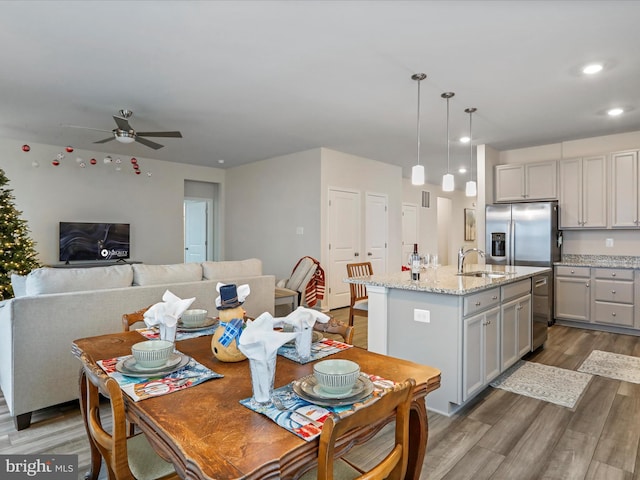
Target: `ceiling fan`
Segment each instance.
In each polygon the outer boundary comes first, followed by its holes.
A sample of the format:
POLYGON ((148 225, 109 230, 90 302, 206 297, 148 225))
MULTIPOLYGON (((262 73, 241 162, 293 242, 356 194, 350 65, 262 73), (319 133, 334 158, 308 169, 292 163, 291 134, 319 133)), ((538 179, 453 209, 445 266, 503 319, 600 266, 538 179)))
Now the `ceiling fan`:
MULTIPOLYGON (((129 123, 128 119, 132 117, 133 111, 126 109, 120 109, 119 115, 112 115, 117 127, 110 131, 113 135, 105 139, 93 142, 97 144, 105 143, 115 139, 121 143, 127 144, 137 142, 156 150, 165 146, 142 137, 165 137, 182 138, 181 132, 177 131, 145 132, 136 132, 129 123)), ((82 128, 99 131, 110 132, 106 130, 71 125, 66 126, 77 128, 82 128)))

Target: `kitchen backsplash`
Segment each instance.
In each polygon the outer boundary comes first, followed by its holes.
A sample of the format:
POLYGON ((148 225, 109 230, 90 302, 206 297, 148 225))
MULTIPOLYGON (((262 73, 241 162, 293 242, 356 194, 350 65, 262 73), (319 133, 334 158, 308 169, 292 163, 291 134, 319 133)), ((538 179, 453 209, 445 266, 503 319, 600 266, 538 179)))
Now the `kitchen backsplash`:
POLYGON ((593 255, 571 254, 563 254, 561 264, 580 266, 580 265, 591 266, 633 268, 640 268, 640 256, 607 255, 593 255))

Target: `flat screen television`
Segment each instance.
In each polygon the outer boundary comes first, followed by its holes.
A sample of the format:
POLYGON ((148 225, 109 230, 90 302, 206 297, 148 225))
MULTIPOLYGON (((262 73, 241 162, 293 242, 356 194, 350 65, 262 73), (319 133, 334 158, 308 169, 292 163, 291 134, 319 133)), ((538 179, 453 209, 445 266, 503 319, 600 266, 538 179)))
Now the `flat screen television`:
POLYGON ((64 262, 98 260, 123 260, 129 258, 130 246, 130 225, 122 223, 97 223, 59 222, 59 260, 64 262))

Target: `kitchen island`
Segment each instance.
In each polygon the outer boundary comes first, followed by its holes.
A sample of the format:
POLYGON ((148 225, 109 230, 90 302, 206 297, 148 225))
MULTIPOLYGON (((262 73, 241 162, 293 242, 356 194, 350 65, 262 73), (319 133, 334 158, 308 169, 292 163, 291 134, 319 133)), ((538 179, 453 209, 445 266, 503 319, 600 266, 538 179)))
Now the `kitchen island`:
POLYGON ((551 271, 551 268, 538 267, 484 265, 465 265, 464 275, 458 275, 455 267, 449 266, 423 270, 419 281, 412 281, 408 272, 344 279, 349 283, 366 284, 369 299, 368 330, 368 347, 370 351, 389 355, 436 367, 442 371, 441 388, 430 395, 426 408, 448 416, 453 414, 480 392, 498 375, 531 350, 532 294, 532 277, 551 271))

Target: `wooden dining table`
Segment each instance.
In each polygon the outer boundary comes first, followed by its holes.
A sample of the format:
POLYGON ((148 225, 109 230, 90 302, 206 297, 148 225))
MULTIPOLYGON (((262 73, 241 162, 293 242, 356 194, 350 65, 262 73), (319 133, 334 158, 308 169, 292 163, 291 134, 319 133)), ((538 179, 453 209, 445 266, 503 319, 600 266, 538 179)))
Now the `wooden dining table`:
MULTIPOLYGON (((317 464, 318 438, 308 442, 276 424, 273 420, 242 405, 239 401, 252 396, 249 362, 223 363, 214 358, 211 349, 211 336, 207 335, 176 342, 176 350, 192 357, 203 365, 224 376, 172 393, 135 402, 125 394, 126 417, 143 431, 158 454, 172 463, 180 476, 185 479, 211 480, 250 479, 294 479, 317 464)), ((411 409, 409 434, 410 438, 409 465, 405 479, 418 480, 426 451, 428 432, 425 396, 440 386, 440 371, 436 368, 370 352, 361 348, 353 347, 327 357, 348 359, 359 363, 361 371, 395 381, 414 378, 416 382, 411 409)), ((102 360, 130 354, 132 344, 145 340, 137 331, 131 331, 74 340, 72 351, 81 361, 93 363, 102 360)), ((301 364, 278 355, 274 385, 278 388, 312 373, 313 363, 301 364)), ((337 442, 336 452, 341 455, 348 451, 351 447, 369 439, 394 418, 390 417, 349 434, 337 442)), ((102 459, 97 449, 92 445, 91 466, 86 479, 97 480, 102 459)))

